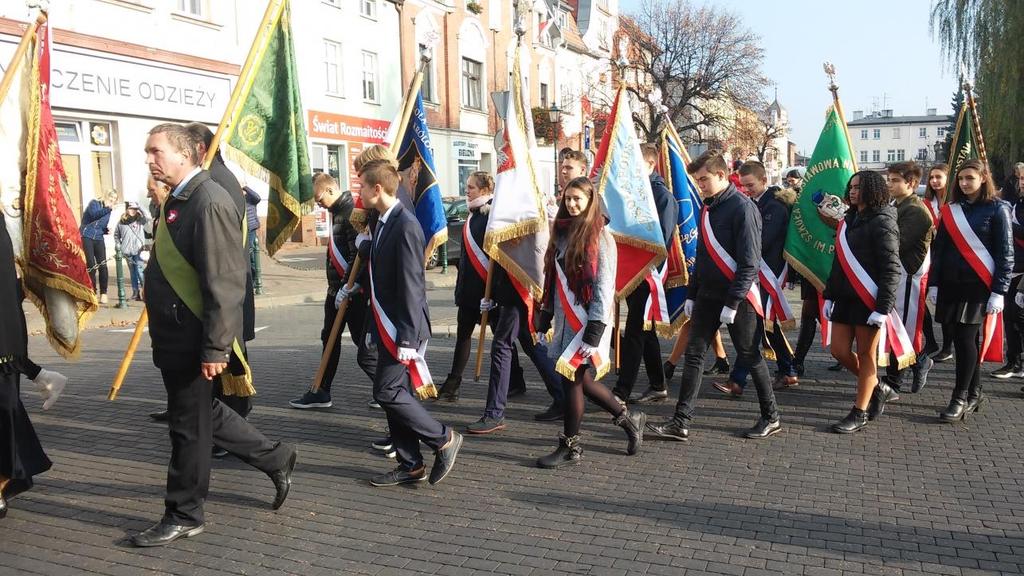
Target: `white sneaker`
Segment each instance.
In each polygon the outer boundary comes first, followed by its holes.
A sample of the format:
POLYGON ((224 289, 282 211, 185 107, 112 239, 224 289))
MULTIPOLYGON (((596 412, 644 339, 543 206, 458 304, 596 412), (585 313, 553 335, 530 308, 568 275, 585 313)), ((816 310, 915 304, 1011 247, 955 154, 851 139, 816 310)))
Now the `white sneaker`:
POLYGON ((107 304, 108 302, 108 296, 105 294, 101 294, 99 298, 99 303, 102 304, 107 304))

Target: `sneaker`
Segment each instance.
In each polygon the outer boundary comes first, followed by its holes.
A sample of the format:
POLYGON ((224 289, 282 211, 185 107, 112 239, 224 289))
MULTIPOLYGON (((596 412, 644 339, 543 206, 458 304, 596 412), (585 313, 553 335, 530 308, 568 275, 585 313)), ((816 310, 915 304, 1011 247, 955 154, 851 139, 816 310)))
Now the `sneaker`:
POLYGON ((668 397, 667 390, 657 390, 649 387, 645 392, 637 396, 632 397, 630 401, 637 404, 660 402, 665 401, 668 397))
POLYGON ((912 393, 917 393, 926 385, 928 374, 934 364, 934 360, 926 356, 922 356, 913 371, 913 380, 911 390, 912 393))
POLYGON ((1021 361, 1018 359, 1011 359, 1003 366, 997 369, 991 373, 992 377, 999 379, 1007 379, 1018 376, 1021 371, 1021 361))
POLYGON ((393 450, 393 444, 392 440, 390 436, 374 441, 370 444, 372 448, 379 451, 388 452, 393 450))
POLYGON ((942 363, 953 359, 954 355, 952 351, 944 348, 932 356, 932 360, 936 363, 942 363))
POLYGON ((372 398, 368 401, 367 406, 372 409, 382 409, 379 403, 374 400, 372 398))
POLYGON ((688 430, 684 424, 680 421, 673 417, 660 424, 656 424, 646 423, 646 429, 653 435, 660 438, 681 441, 688 441, 688 430))
POLYGON ((420 482, 427 478, 425 468, 421 465, 419 468, 409 471, 400 466, 391 471, 374 477, 370 479, 370 485, 377 487, 383 487, 420 482))
POLYGON ((107 304, 108 302, 108 296, 105 294, 101 294, 99 298, 99 303, 102 304, 107 304))
POLYGON ((731 366, 727 358, 716 358, 715 363, 703 372, 704 375, 728 375, 731 371, 731 366))
POLYGON ((289 402, 290 406, 297 409, 307 409, 328 408, 332 407, 332 401, 330 395, 327 391, 321 389, 316 392, 308 391, 301 397, 289 402))
POLYGON ((468 425, 466 428, 467 433, 480 435, 493 433, 505 429, 505 424, 503 418, 498 419, 485 416, 479 420, 468 425))
POLYGON ((763 439, 781 431, 781 422, 777 419, 773 421, 762 418, 755 425, 755 426, 745 432, 744 436, 749 439, 763 439))
POLYGON ((383 454, 386 458, 393 459, 397 459, 397 451, 392 449, 383 454))

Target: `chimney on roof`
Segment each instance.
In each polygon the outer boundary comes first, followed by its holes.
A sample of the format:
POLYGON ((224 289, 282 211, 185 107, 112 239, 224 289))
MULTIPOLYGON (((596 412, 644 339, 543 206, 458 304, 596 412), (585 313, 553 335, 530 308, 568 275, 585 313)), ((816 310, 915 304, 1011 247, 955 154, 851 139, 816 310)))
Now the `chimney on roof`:
POLYGON ((936 116, 937 114, 937 109, 935 108, 928 108, 926 111, 926 115, 931 116, 936 116))
POLYGON ((882 110, 882 117, 886 118, 890 118, 893 117, 893 110, 891 109, 884 109, 886 110, 882 110))
POLYGON ((863 110, 856 110, 854 111, 853 112, 853 120, 859 120, 863 118, 864 114, 863 110))

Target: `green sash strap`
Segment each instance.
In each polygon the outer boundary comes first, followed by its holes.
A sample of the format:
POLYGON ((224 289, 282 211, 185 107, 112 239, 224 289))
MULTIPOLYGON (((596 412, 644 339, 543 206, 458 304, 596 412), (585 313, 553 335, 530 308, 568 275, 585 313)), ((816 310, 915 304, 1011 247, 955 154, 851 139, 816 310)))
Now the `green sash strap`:
MULTIPOLYGON (((154 251, 164 276, 175 293, 201 322, 204 308, 198 273, 177 248, 168 230, 165 207, 170 198, 161 206, 160 221, 155 234, 154 251)), ((232 355, 229 362, 229 368, 238 361, 242 369, 239 374, 235 374, 236 370, 225 370, 221 375, 222 390, 225 395, 250 396, 255 394, 251 370, 246 360, 244 351, 236 337, 232 343, 232 355)), ((247 231, 246 223, 243 218, 242 227, 243 247, 247 231)))

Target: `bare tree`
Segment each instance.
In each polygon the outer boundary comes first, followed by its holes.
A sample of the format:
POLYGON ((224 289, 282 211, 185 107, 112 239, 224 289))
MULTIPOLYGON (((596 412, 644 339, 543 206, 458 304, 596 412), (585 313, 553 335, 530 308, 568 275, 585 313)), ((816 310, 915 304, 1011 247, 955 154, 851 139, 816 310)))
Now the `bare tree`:
POLYGON ((741 156, 745 156, 749 153, 755 155, 760 162, 765 163, 768 151, 774 151, 779 154, 784 154, 786 150, 778 150, 774 141, 787 134, 787 126, 779 122, 771 116, 764 107, 754 110, 742 108, 737 113, 730 140, 733 148, 743 151, 741 156))
POLYGON ((657 134, 666 115, 685 139, 688 132, 722 127, 732 120, 723 113, 733 106, 755 108, 766 80, 760 71, 763 55, 759 37, 747 28, 739 16, 724 9, 710 5, 697 6, 686 0, 644 0, 637 14, 620 18, 620 33, 629 39, 628 63, 622 72, 625 79, 634 78, 638 82, 627 82, 628 88, 643 105, 634 110, 634 122, 649 141, 657 134), (646 102, 648 93, 655 88, 661 91, 663 105, 668 109, 665 115, 646 102))

